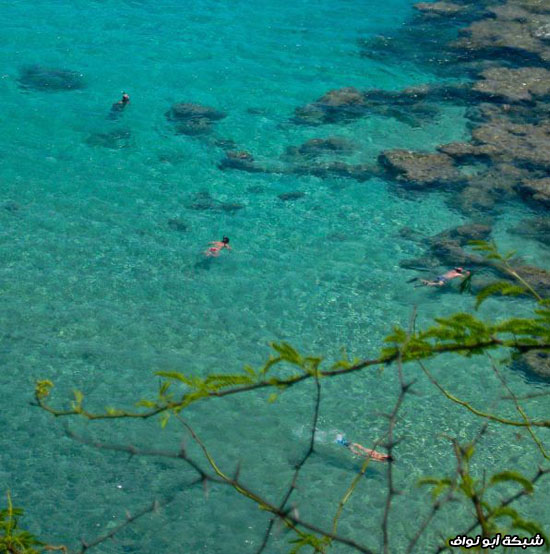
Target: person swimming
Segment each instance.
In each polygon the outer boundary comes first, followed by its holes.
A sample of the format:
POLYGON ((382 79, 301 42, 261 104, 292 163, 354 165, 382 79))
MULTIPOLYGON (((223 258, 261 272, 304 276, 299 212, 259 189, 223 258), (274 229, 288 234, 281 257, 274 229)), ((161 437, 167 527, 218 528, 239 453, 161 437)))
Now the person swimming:
POLYGON ((461 277, 464 278, 468 277, 470 275, 470 271, 466 271, 461 267, 457 267, 451 270, 450 270, 443 274, 438 276, 431 280, 421 279, 421 283, 426 286, 444 286, 448 282, 453 279, 461 277))
POLYGON ((208 244, 212 245, 205 251, 205 255, 211 257, 215 257, 219 256, 219 253, 224 249, 231 250, 231 247, 229 245, 229 237, 224 236, 221 241, 213 241, 208 244))
POLYGON ((119 101, 112 104, 109 116, 110 119, 118 119, 127 105, 130 101, 130 98, 127 92, 122 92, 122 97, 119 101))
POLYGON ((366 448, 361 445, 357 443, 352 443, 345 438, 342 434, 338 434, 335 440, 335 442, 349 449, 353 454, 370 458, 376 461, 386 462, 393 461, 392 457, 386 454, 383 454, 371 449, 366 448))

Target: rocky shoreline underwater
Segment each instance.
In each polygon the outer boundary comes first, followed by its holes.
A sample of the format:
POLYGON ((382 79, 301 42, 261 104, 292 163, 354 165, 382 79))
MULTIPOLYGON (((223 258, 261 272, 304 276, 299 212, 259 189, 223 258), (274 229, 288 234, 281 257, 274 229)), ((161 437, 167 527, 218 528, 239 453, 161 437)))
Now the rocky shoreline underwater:
MULTIPOLYGON (((354 146, 340 137, 314 138, 299 146, 289 146, 280 160, 256 161, 251 152, 229 150, 218 167, 254 172, 271 172, 322 177, 341 176, 363 181, 379 176, 394 182, 396 194, 407 192, 420 196, 435 191, 446 191, 449 205, 474 222, 447 230, 433 237, 421 237, 409 228, 400 229, 400 237, 416 241, 426 249, 422 258, 401 261, 399 266, 409 269, 434 269, 462 265, 482 272, 475 278, 479 288, 495 278, 510 279, 493 263, 464 249, 470 240, 490 240, 492 228, 487 222, 503 213, 506 206, 514 202, 526 203, 534 216, 507 230, 550 247, 550 44, 550 3, 539 0, 480 0, 415 4, 418 14, 404 32, 420 47, 409 53, 410 61, 427 63, 438 76, 454 80, 447 83, 412 87, 400 91, 360 90, 352 86, 329 91, 316 101, 296 109, 292 120, 294 124, 321 127, 328 124, 344 124, 373 115, 396 118, 415 128, 433 120, 442 104, 465 107, 471 138, 466 141, 439 145, 434 153, 399 149, 380 152, 376 163, 355 165, 344 160, 354 146)), ((515 271, 543 296, 550 296, 550 271, 523 263, 519 257, 511 262, 515 271)), ((404 54, 397 37, 377 37, 362 43, 362 56, 378 58, 404 54)), ((517 368, 550 381, 550 356, 545 352, 532 352, 515 362, 517 368)))
MULTIPOLYGON (((280 158, 256 160, 254 153, 241 149, 230 139, 211 139, 210 145, 225 152, 217 168, 223 170, 314 176, 321 178, 343 177, 365 182, 375 177, 382 177, 392 183, 396 194, 408 194, 420 199, 427 193, 445 191, 449 205, 471 220, 471 224, 450 229, 433 237, 419 237, 409 229, 401 229, 401 237, 419 242, 426 250, 421 258, 400 261, 403 268, 431 270, 461 265, 481 271, 478 287, 496 276, 501 279, 509 278, 484 258, 469 253, 465 247, 470 239, 491 240, 491 218, 500 216, 509 203, 525 203, 534 215, 508 231, 550 246, 550 15, 550 2, 541 0, 455 0, 451 2, 417 3, 415 17, 394 36, 374 37, 360 42, 360 56, 381 60, 397 55, 409 63, 421 63, 439 77, 439 82, 397 91, 363 90, 350 86, 328 91, 318 99, 296 109, 287 124, 319 128, 332 124, 345 125, 370 116, 394 118, 411 127, 420 127, 435 120, 445 105, 465 108, 470 140, 441 145, 429 152, 399 149, 382 151, 372 163, 356 164, 346 161, 358 148, 350 140, 335 136, 319 136, 300 145, 289 145, 280 158), (418 48, 402 48, 403 38, 418 48)), ((183 102, 172 105, 164 115, 170 133, 190 136, 208 137, 226 114, 214 108, 190 102, 183 102)), ((69 70, 36 66, 21 68, 19 84, 23 91, 70 91, 87 87, 82 74, 69 70)), ((131 130, 118 127, 107 132, 91 134, 86 142, 90 147, 125 148, 131 144, 131 130)), ((550 296, 550 271, 514 260, 514 269, 542 295, 550 296)), ((231 212, 244 208, 241 204, 222 202, 206 192, 196 194, 188 209, 231 212)), ((550 380, 550 358, 544 353, 530 355, 529 369, 550 380)), ((296 201, 305 195, 297 190, 278 195, 281 201, 296 201)), ((174 231, 186 231, 185 222, 173 219, 167 222, 174 231)))

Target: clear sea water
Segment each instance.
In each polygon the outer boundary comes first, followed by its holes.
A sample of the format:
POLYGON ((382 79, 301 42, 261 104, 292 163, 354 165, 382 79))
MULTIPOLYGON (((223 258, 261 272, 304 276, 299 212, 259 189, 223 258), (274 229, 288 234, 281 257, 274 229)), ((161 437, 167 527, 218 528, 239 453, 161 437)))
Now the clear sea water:
MULTIPOLYGON (((55 401, 64 404, 74 388, 84 391, 89 407, 124 404, 155 392, 159 369, 203 374, 238 370, 246 363, 258 366, 269 354, 268 341, 289 341, 303 352, 335 359, 343 346, 352 357, 375 357, 382 339, 395 324, 406 325, 415 304, 423 326, 437 315, 473 308, 473 298, 450 291, 415 289, 405 282, 415 274, 399 268, 399 261, 421 255, 421 246, 397 236, 399 228, 407 225, 428 236, 469 219, 449 205, 445 193, 403 196, 381 178, 361 183, 347 179, 255 174, 217 169, 223 153, 212 140, 228 138, 260 159, 278 158, 287 147, 315 137, 343 136, 361 146, 353 161, 369 163, 387 148, 433 149, 436 145, 469 137, 463 108, 446 105, 434 121, 419 127, 376 115, 347 125, 308 127, 290 123, 293 110, 341 86, 395 90, 441 79, 430 65, 413 64, 407 56, 381 60, 360 55, 360 41, 388 33, 397 37, 411 25, 414 11, 410 0, 359 0, 286 2, 113 0, 30 2, 0 2, 3 24, 0 39, 0 204, 17 209, 0 209, 0 377, 1 407, 0 491, 10 490, 16 504, 26 508, 26 527, 47 541, 76 547, 80 537, 92 540, 153 500, 175 495, 173 502, 157 514, 145 516, 94 553, 253 553, 260 543, 268 518, 255 505, 226 488, 212 488, 206 498, 199 487, 184 487, 194 476, 181 464, 161 459, 135 458, 82 446, 65 437, 63 423, 30 406, 34 379, 47 378, 56 382, 55 401), (163 115, 178 100, 212 106, 229 114, 207 138, 176 136, 163 115), (32 64, 82 71, 88 86, 84 90, 59 92, 23 91, 18 85, 19 67, 32 64), (196 195, 206 191, 217 200, 246 206, 237 212, 191 210, 196 195), (126 148, 93 146, 90 136, 122 128, 132 133, 126 148), (200 263, 207 242, 229 235, 234 251, 205 265, 200 263), (105 117, 123 89, 131 94, 131 103, 118 123, 105 117), (302 200, 282 202, 278 193, 304 191, 302 200), (173 218, 186 224, 186 232, 168 225, 173 218)), ((243 480, 277 504, 307 443, 315 389, 309 382, 287 391, 272 405, 264 393, 205 402, 184 413, 224 468, 231 470, 241 460, 243 480)), ((398 387, 393 368, 381 372, 375 369, 324 383, 317 450, 304 469, 294 500, 303 518, 330 525, 337 503, 361 464, 333 442, 337 432, 368 446, 381 436, 398 387)), ((454 456, 445 434, 471 440, 481 423, 443 398, 413 365, 406 369, 419 394, 407 398, 396 432, 405 439, 396 448, 395 480, 404 494, 395 500, 392 524, 395 552, 401 551, 428 507, 429 496, 415 487, 417 477, 452 473, 454 456)), ((480 408, 514 416, 486 359, 463 360, 449 357, 428 365, 449 389, 480 408)), ((386 485, 384 465, 372 466, 346 509, 338 532, 379 551, 386 485)), ((512 430, 491 425, 473 465, 476 472, 516 469, 532 476, 542 458, 528 439, 512 430)), ((88 437, 152 448, 178 448, 183 439, 196 457, 200 455, 174 422, 161 432, 158 422, 70 424, 88 437)), ((520 246, 527 260, 548 268, 549 252, 506 231, 530 213, 526 207, 510 204, 494 222, 494 236, 504 249, 520 246)), ((418 550, 437 543, 439 530, 459 532, 470 520, 469 508, 455 506, 442 513, 418 550)), ((502 372, 518 394, 546 390, 547 386, 507 368, 502 372)), ((480 313, 502 318, 522 304, 493 300, 480 313)), ((524 505, 528 515, 549 521, 543 492, 524 505)), ((267 552, 288 552, 287 535, 277 531, 267 552)), ((526 405, 531 417, 545 416, 544 398, 526 405)), ((403 53, 417 47, 403 35, 403 53)))

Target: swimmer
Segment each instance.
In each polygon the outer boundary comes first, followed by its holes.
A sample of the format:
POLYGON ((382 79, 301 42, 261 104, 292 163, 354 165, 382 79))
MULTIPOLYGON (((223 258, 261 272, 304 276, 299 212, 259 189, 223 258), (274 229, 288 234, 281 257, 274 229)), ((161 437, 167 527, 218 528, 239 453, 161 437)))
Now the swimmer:
POLYGON ((383 454, 371 449, 366 448, 361 445, 357 443, 351 443, 340 434, 336 438, 335 442, 349 449, 353 454, 370 458, 376 461, 386 462, 393 461, 392 457, 386 454, 383 454))
POLYGON ((443 274, 438 276, 432 280, 421 279, 421 283, 426 286, 442 286, 451 280, 459 277, 464 278, 468 277, 470 275, 470 271, 466 271, 461 267, 457 267, 443 274))
POLYGON ((122 92, 122 97, 119 101, 112 104, 111 110, 109 116, 110 119, 117 119, 121 114, 124 109, 130 101, 130 97, 126 92, 122 92))
POLYGON ((213 241, 208 244, 212 245, 205 251, 205 255, 211 257, 215 257, 219 256, 219 253, 224 249, 231 250, 231 247, 229 245, 229 237, 224 236, 221 241, 213 241))

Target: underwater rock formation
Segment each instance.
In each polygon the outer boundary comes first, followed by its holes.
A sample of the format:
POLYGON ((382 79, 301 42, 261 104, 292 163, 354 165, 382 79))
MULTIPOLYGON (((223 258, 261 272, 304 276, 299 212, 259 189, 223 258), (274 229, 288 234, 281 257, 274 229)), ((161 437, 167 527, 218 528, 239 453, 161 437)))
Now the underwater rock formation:
POLYGON ((414 8, 422 12, 431 14, 432 15, 447 15, 445 16, 453 15, 465 10, 465 6, 454 3, 442 1, 435 2, 422 2, 414 4, 414 8))
POLYGON ((467 245, 469 241, 478 240, 486 240, 491 236, 492 228, 490 225, 478 223, 469 223, 444 230, 436 235, 428 238, 426 241, 429 245, 437 244, 443 241, 456 241, 461 246, 467 245))
POLYGON ((517 189, 520 195, 545 207, 550 207, 550 178, 545 178, 541 179, 526 179, 517 184, 517 189))
POLYGON ((535 218, 523 220, 515 227, 509 230, 511 233, 538 241, 550 247, 550 217, 538 217, 535 218))
POLYGON ((173 230, 175 231, 182 232, 186 232, 188 229, 188 225, 182 220, 178 218, 172 218, 167 221, 167 223, 168 227, 173 230))
POLYGON ((463 95, 466 91, 470 91, 470 87, 459 85, 435 85, 431 86, 409 88, 402 91, 388 91, 375 89, 362 92, 353 87, 331 90, 316 101, 296 109, 292 121, 297 124, 314 125, 349 122, 370 115, 376 115, 393 118, 413 127, 418 127, 424 121, 432 119, 440 112, 435 104, 427 104, 426 102, 435 102, 443 98, 448 100, 463 95))
POLYGON ((176 103, 165 114, 167 119, 174 124, 176 133, 188 135, 192 136, 210 133, 212 131, 214 122, 226 117, 226 114, 213 108, 192 103, 176 103))
POLYGON ((107 132, 97 132, 90 135, 85 141, 89 146, 96 147, 102 147, 112 149, 120 149, 130 147, 131 131, 128 129, 114 129, 107 132))
POLYGON ((226 151, 225 156, 218 165, 218 168, 223 170, 230 169, 236 169, 249 172, 268 172, 268 170, 256 164, 253 155, 247 151, 233 151, 226 151))
POLYGON ((533 350, 523 354, 513 362, 512 367, 534 375, 545 380, 550 380, 550 352, 539 350, 533 350))
POLYGON ((459 172, 450 156, 440 153, 425 153, 406 150, 392 150, 383 152, 379 155, 378 160, 381 166, 385 168, 390 176, 407 188, 425 188, 441 185, 458 184, 464 181, 464 177, 459 172))
POLYGON ((39 91, 48 91, 52 92, 76 90, 85 88, 86 86, 83 75, 76 71, 58 68, 53 68, 36 65, 22 67, 20 70, 19 86, 24 89, 39 91))
POLYGON ((450 46, 480 57, 490 56, 503 58, 520 55, 525 59, 531 58, 546 62, 550 61, 550 52, 545 43, 547 39, 546 30, 550 22, 550 10, 540 4, 540 10, 536 3, 530 2, 521 3, 515 0, 506 2, 504 5, 491 7, 492 17, 476 21, 461 32, 462 36, 450 46))
POLYGON ((473 143, 479 145, 491 145, 495 147, 494 152, 489 155, 494 163, 512 161, 518 165, 536 169, 550 169, 550 159, 548 155, 550 144, 550 122, 542 122, 537 125, 512 123, 504 119, 497 119, 476 128, 472 131, 473 143))
POLYGON ((283 193, 278 195, 278 198, 283 201, 288 201, 300 199, 304 197, 305 197, 305 193, 300 191, 290 191, 292 192, 283 193))
POLYGON ((188 206, 191 209, 201 211, 228 212, 234 212, 244 208, 244 205, 236 203, 230 203, 222 202, 212 197, 209 192, 203 191, 194 195, 193 203, 188 206))
POLYGON ((509 102, 532 101, 536 98, 541 98, 550 95, 550 71, 537 67, 526 67, 514 69, 509 69, 505 67, 494 67, 484 70, 480 75, 482 79, 477 81, 473 86, 473 90, 487 95, 493 98, 509 102))
POLYGON ((292 160, 303 158, 310 159, 329 154, 346 154, 351 153, 354 149, 353 144, 345 138, 339 137, 329 137, 325 138, 314 138, 307 141, 298 147, 294 146, 288 146, 282 158, 292 160))

